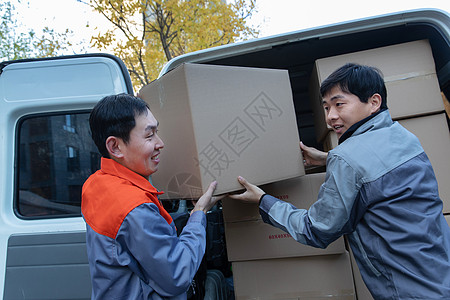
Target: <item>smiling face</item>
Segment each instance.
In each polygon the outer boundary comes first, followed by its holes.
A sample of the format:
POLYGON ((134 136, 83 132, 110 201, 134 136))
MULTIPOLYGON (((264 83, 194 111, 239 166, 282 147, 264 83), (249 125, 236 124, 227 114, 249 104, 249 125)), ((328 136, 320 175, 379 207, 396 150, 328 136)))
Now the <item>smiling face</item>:
POLYGON ((148 179, 150 175, 157 171, 159 162, 159 155, 161 150, 164 146, 163 142, 157 134, 157 130, 158 122, 148 108, 146 113, 144 113, 135 117, 136 125, 131 131, 128 143, 124 143, 122 139, 117 140, 120 151, 118 162, 138 174, 148 179))
POLYGON ((376 112, 380 109, 381 101, 381 97, 378 93, 369 98, 367 103, 363 103, 356 95, 342 91, 340 87, 336 84, 323 98, 323 106, 325 110, 327 123, 336 133, 339 139, 352 125, 376 112))

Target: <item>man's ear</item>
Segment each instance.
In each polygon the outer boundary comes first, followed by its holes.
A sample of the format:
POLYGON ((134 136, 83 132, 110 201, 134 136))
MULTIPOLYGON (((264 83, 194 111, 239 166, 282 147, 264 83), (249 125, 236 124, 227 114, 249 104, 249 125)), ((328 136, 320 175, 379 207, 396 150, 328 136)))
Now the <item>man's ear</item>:
POLYGON ((380 109, 382 101, 382 98, 380 94, 376 93, 369 98, 369 102, 371 105, 372 106, 371 111, 372 114, 378 112, 380 109))
POLYGON ((106 140, 106 148, 108 151, 112 159, 113 158, 122 158, 123 156, 120 145, 121 140, 118 138, 114 136, 109 136, 106 140))

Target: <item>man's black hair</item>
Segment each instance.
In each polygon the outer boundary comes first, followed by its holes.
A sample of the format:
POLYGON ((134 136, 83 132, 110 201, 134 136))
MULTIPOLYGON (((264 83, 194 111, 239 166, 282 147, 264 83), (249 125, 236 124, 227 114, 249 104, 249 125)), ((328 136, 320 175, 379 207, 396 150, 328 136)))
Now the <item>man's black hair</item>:
POLYGON ((101 155, 106 158, 110 158, 108 151, 106 148, 106 139, 110 136, 114 136, 120 138, 126 143, 128 143, 131 130, 136 126, 135 117, 143 114, 147 114, 148 105, 141 99, 128 94, 120 94, 116 95, 107 96, 100 100, 91 112, 89 120, 92 138, 96 145, 101 155))
POLYGON ((374 67, 356 64, 354 63, 348 63, 336 70, 322 82, 320 89, 321 96, 323 97, 336 86, 339 86, 342 91, 356 95, 360 100, 362 102, 367 103, 369 98, 376 93, 380 94, 382 101, 380 109, 387 109, 387 92, 382 72, 378 69, 374 67))

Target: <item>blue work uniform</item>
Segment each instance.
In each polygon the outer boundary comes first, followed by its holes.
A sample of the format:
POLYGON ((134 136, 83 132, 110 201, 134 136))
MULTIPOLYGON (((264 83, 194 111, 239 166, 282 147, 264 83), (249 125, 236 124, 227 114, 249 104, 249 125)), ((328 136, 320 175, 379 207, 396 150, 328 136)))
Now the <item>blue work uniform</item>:
POLYGON ((186 293, 201 263, 206 248, 206 215, 201 211, 197 211, 192 214, 179 237, 171 217, 163 207, 156 196, 160 193, 143 177, 110 159, 102 158, 101 168, 84 183, 82 195, 82 214, 86 222, 87 233, 86 238, 88 255, 92 284, 92 299, 186 299, 186 293))

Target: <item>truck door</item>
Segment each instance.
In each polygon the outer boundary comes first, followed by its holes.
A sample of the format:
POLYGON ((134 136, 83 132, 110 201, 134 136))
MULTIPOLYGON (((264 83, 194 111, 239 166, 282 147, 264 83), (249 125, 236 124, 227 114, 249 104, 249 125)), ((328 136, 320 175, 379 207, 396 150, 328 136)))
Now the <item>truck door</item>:
POLYGON ((4 299, 90 299, 91 286, 85 241, 85 225, 80 212, 81 188, 87 177, 99 168, 100 156, 91 140, 88 120, 91 109, 103 96, 120 93, 132 93, 131 82, 123 62, 111 55, 82 55, 49 59, 13 61, 0 63, 0 166, 0 293, 4 299))

